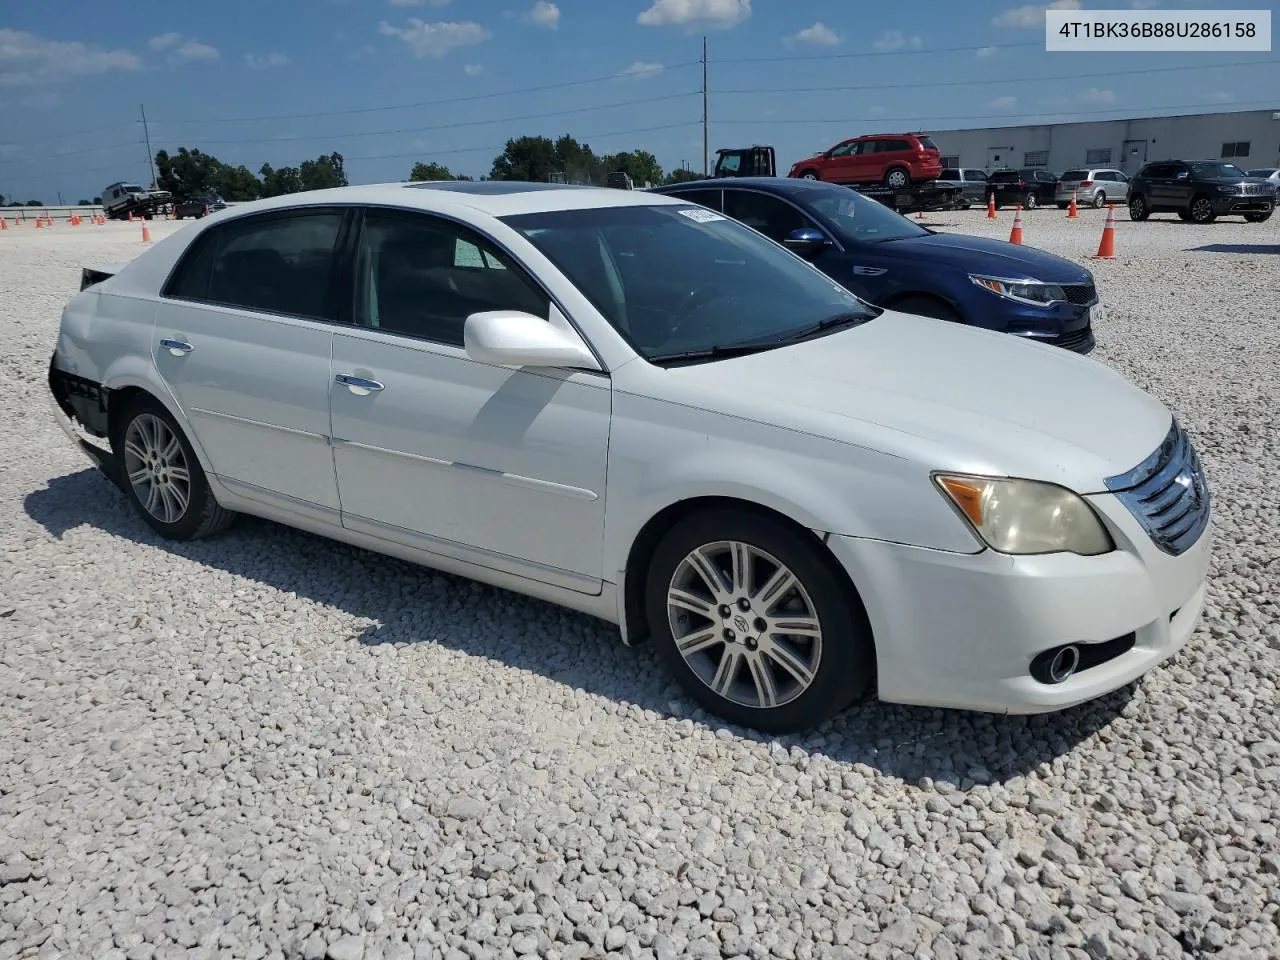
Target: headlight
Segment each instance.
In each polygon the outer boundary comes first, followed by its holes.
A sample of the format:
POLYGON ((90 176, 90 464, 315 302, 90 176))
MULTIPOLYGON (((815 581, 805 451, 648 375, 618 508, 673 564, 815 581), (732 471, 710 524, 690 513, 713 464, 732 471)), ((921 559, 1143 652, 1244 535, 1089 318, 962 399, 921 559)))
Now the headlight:
POLYGON ((1106 553, 1115 548, 1112 540, 1093 509, 1078 495, 1055 484, 1026 480, 939 474, 933 477, 940 489, 988 546, 1001 553, 1020 555, 1068 552, 1089 556, 1106 553))
POLYGON ((1036 305, 1043 305, 1067 299, 1061 285, 1044 283, 1036 281, 1014 281, 978 275, 970 275, 970 279, 978 286, 1005 298, 1036 305))
POLYGON ((1240 187, 1237 185, 1220 185, 1216 187, 1218 192, 1224 194, 1235 194, 1240 191, 1240 187))

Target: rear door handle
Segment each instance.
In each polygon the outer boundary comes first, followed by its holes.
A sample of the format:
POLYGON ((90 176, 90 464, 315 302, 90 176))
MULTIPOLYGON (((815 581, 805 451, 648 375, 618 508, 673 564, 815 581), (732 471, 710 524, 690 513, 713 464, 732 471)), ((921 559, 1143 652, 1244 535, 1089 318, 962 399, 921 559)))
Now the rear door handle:
POLYGON ((367 395, 368 393, 381 391, 385 388, 383 384, 375 380, 347 374, 339 374, 335 376, 336 382, 345 385, 355 395, 367 395))
POLYGON ((170 338, 165 338, 160 340, 160 345, 168 349, 171 354, 175 356, 183 356, 193 350, 193 345, 181 340, 170 338))

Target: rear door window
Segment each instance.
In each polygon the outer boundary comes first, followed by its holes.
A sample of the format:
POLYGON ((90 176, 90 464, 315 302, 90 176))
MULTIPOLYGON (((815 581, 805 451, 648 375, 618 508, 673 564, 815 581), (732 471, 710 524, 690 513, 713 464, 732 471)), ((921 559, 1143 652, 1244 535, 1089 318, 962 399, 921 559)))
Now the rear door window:
POLYGON ((724 192, 724 213, 764 234, 779 243, 796 229, 807 228, 819 229, 816 223, 794 206, 775 197, 751 191, 730 189, 724 192))
POLYGON ((165 296, 268 313, 323 320, 339 319, 332 291, 335 262, 335 247, 345 214, 342 210, 310 210, 243 218, 208 230, 185 255, 163 292, 165 296))
POLYGON ((719 211, 721 210, 721 199, 722 191, 701 189, 699 190, 685 190, 669 193, 668 195, 719 211))

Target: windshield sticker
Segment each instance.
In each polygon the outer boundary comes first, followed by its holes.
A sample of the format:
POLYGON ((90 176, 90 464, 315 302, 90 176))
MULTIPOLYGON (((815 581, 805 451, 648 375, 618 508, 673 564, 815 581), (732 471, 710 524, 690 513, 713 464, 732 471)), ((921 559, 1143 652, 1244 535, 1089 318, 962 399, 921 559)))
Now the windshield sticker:
POLYGON ((728 219, 726 217, 709 209, 703 208, 679 209, 678 213, 698 223, 704 223, 728 219))

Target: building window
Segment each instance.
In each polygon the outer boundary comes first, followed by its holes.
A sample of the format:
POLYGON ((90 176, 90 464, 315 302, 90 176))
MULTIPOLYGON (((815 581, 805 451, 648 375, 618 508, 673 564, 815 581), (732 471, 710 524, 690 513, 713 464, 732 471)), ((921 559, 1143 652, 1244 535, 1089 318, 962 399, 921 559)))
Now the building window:
POLYGON ((1239 142, 1226 142, 1222 144, 1221 158, 1244 158, 1249 156, 1250 150, 1251 142, 1247 141, 1239 142))
POLYGON ((1112 151, 1109 147, 1104 149, 1090 149, 1086 151, 1086 164, 1091 166, 1098 165, 1109 165, 1112 161, 1112 151))
POLYGON ((1024 153, 1024 166, 1029 168, 1034 167, 1047 167, 1049 158, 1049 151, 1045 150, 1029 151, 1024 153))
POLYGON ((958 168, 960 165, 960 158, 957 154, 950 156, 945 156, 941 157, 941 163, 944 168, 958 168))

